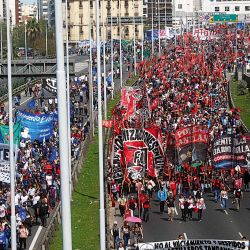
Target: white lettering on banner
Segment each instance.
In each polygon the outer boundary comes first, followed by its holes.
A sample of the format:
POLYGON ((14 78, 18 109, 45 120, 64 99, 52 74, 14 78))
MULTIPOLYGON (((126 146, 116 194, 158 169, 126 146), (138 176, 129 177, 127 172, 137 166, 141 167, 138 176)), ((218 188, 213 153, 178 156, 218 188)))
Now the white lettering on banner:
POLYGON ((31 115, 29 115, 22 112, 18 112, 18 116, 22 119, 24 119, 30 121, 42 123, 46 122, 50 122, 54 120, 53 115, 43 116, 35 115, 37 116, 31 115))
POLYGON ((140 250, 157 250, 155 249, 164 250, 216 250, 246 250, 248 249, 249 241, 243 241, 223 240, 178 240, 174 241, 155 242, 149 243, 141 243, 137 244, 137 249, 140 250))
POLYGON ((196 28, 194 31, 193 36, 199 38, 203 40, 209 39, 213 39, 217 38, 218 34, 216 31, 211 31, 204 28, 196 28))

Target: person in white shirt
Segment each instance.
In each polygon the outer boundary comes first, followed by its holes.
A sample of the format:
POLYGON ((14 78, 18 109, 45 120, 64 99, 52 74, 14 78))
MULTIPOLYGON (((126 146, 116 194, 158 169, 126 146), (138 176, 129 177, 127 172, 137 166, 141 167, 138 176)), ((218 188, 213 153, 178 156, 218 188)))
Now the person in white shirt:
POLYGON ((6 214, 6 208, 5 203, 4 205, 2 201, 0 201, 0 219, 1 221, 5 218, 6 214))
POLYGON ((194 200, 190 194, 187 200, 188 204, 188 216, 191 221, 192 219, 192 214, 194 206, 194 200))
POLYGON ((50 187, 52 184, 53 178, 51 174, 52 173, 48 173, 46 176, 47 185, 50 187))
POLYGON ((27 201, 29 197, 25 191, 24 191, 21 196, 20 198, 21 200, 20 204, 21 202, 21 206, 22 205, 27 202, 27 201))

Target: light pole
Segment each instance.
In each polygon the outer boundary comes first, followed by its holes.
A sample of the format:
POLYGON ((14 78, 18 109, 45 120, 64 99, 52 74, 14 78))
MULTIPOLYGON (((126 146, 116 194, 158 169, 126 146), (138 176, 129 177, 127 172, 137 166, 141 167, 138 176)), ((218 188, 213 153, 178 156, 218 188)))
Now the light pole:
POLYGON ((176 14, 176 4, 175 0, 173 0, 174 10, 174 15, 175 19, 174 17, 175 23, 175 48, 176 50, 177 42, 177 29, 176 14))
MULTIPOLYGON (((46 57, 47 59, 48 53, 48 24, 46 21, 46 28, 45 32, 46 30, 46 35, 45 40, 46 38, 45 45, 46 57)), ((68 28, 67 15, 66 16, 66 21, 67 25, 66 23, 66 29, 68 33, 68 28)), ((67 8, 67 4, 66 5, 66 10, 67 8)), ((66 12, 67 14, 67 9, 66 12)), ((67 2, 67 0, 65 1, 67 2)))
POLYGON ((89 15, 89 23, 88 27, 89 37, 89 101, 90 119, 90 125, 92 129, 92 134, 94 137, 94 125, 93 108, 93 75, 92 56, 92 37, 91 33, 92 19, 91 14, 90 1, 92 0, 89 0, 89 9, 88 7, 89 15))
POLYGON ((111 6, 111 10, 110 14, 111 20, 110 28, 111 34, 110 32, 111 36, 111 82, 112 92, 111 90, 112 99, 114 99, 114 91, 115 93, 114 87, 115 89, 114 82, 114 64, 113 60, 114 56, 113 43, 113 18, 112 14, 113 8, 113 1, 110 1, 111 6))
POLYGON ((123 85, 123 79, 122 75, 123 71, 122 69, 123 65, 122 56, 122 38, 121 23, 121 0, 119 0, 119 39, 120 41, 119 46, 120 52, 119 50, 120 58, 120 85, 121 89, 123 85))
POLYGON ((135 30, 135 26, 136 28, 135 23, 135 7, 134 0, 133 1, 133 28, 134 32, 133 35, 134 35, 133 39, 134 55, 134 75, 136 75, 136 60, 137 62, 136 57, 136 41, 135 36, 136 38, 135 30))
POLYGON ((96 35, 97 57, 97 74, 98 96, 98 137, 99 159, 99 174, 100 196, 100 248, 102 250, 106 250, 105 229, 105 218, 104 197, 104 185, 103 152, 103 144, 102 123, 102 100, 101 79, 101 74, 100 53, 100 36, 99 31, 100 33, 99 12, 99 0, 95 0, 96 8, 96 35))
POLYGON ((27 61, 27 33, 26 26, 27 24, 25 19, 24 28, 25 26, 25 32, 24 30, 25 35, 24 33, 25 37, 24 36, 25 39, 25 58, 27 61))
POLYGON ((55 15, 56 35, 57 69, 57 88, 58 110, 59 139, 59 154, 60 158, 61 178, 61 194, 62 220, 63 242, 63 250, 72 250, 72 242, 71 219, 71 207, 70 182, 69 156, 69 148, 68 125, 66 121, 68 120, 67 113, 68 109, 67 106, 66 81, 65 77, 64 60, 63 28, 62 19, 62 13, 61 8, 62 4, 62 0, 55 0, 55 15))
POLYGON ((141 54, 141 58, 143 62, 144 59, 144 27, 143 16, 143 12, 142 15, 141 19, 142 33, 142 39, 141 54))
POLYGON ((104 79, 104 83, 103 81, 104 87, 103 85, 104 89, 104 118, 106 121, 107 117, 107 92, 106 75, 106 53, 105 49, 106 51, 105 39, 105 35, 104 30, 105 32, 104 15, 104 5, 105 1, 103 0, 102 3, 103 4, 102 13, 103 35, 103 65, 104 79))
POLYGON ((11 213, 11 244, 12 250, 16 250, 17 247, 16 242, 16 224, 15 203, 15 172, 14 151, 14 145, 13 124, 13 120, 12 105, 13 107, 12 98, 12 84, 11 65, 12 43, 10 33, 10 10, 9 1, 7 1, 6 6, 7 31, 7 54, 8 76, 8 96, 9 106, 8 110, 9 114, 9 150, 10 172, 10 181, 11 213))
POLYGON ((160 32, 160 0, 158 0, 158 41, 159 41, 158 45, 158 49, 159 55, 161 51, 161 47, 160 32))
MULTIPOLYGON (((68 137, 69 144, 68 148, 69 152, 68 153, 69 157, 69 161, 70 183, 69 181, 70 189, 70 193, 72 196, 72 189, 71 170, 71 137, 70 118, 70 87, 69 68, 69 58, 68 33, 68 0, 66 0, 65 3, 65 13, 66 19, 65 17, 66 39, 66 74, 67 80, 66 78, 67 88, 67 119, 68 137)), ((47 22, 46 24, 46 56, 47 54, 47 22)))
POLYGON ((151 53, 153 56, 154 52, 154 29, 153 31, 154 26, 153 17, 154 12, 153 10, 154 6, 154 2, 155 1, 151 0, 151 53))
POLYGON ((2 29, 3 23, 1 23, 1 60, 3 60, 3 27, 2 29))

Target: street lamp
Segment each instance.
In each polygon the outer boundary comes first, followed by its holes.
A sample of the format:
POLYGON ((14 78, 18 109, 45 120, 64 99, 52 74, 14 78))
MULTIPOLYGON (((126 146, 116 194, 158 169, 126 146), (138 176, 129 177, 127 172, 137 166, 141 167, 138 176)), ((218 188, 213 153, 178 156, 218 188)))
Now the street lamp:
POLYGON ((27 24, 26 19, 24 25, 25 29, 25 33, 24 31, 25 35, 25 58, 27 61, 27 33, 26 26, 27 24))

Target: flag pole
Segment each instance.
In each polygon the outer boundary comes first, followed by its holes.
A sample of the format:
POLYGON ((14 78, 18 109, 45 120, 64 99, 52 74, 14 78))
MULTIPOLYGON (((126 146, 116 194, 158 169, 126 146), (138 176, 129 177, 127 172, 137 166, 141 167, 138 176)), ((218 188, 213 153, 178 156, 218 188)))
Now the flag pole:
POLYGON ((99 175, 100 197, 100 210, 99 208, 100 216, 100 248, 101 250, 105 250, 106 248, 105 231, 105 217, 104 196, 104 185, 103 152, 103 143, 102 122, 102 98, 101 79, 100 48, 100 36, 99 31, 100 33, 99 6, 99 0, 95 0, 96 8, 96 35, 97 57, 97 74, 98 96, 98 136, 99 158, 99 175))
POLYGON ((62 0, 55 0, 55 13, 56 35, 56 41, 57 63, 57 88, 58 110, 59 139, 59 154, 60 158, 61 180, 61 192, 62 220, 63 242, 63 250, 72 250, 72 242, 71 219, 71 210, 70 187, 70 179, 69 158, 69 154, 68 127, 66 122, 67 120, 67 103, 66 84, 64 64, 64 55, 63 36, 62 13, 61 8, 62 4, 62 0))
POLYGON ((106 50, 105 38, 105 34, 104 30, 105 32, 104 15, 104 5, 105 1, 103 0, 102 3, 103 4, 102 9, 102 19, 103 35, 103 65, 104 79, 104 83, 103 81, 104 87, 103 85, 104 89, 104 118, 106 121, 107 117, 107 90, 106 73, 106 53, 105 49, 106 50))
POLYGON ((89 22, 88 26, 89 38, 89 105, 90 121, 90 125, 92 129, 92 134, 94 137, 94 125, 93 108, 93 84, 92 63, 92 41, 91 30, 92 20, 91 15, 90 0, 89 1, 89 9, 88 7, 89 15, 89 22))
POLYGON ((123 79, 122 75, 123 71, 122 69, 123 65, 122 56, 122 42, 121 44, 122 40, 121 21, 121 0, 119 0, 119 38, 120 42, 119 47, 120 53, 119 51, 120 55, 120 86, 122 89, 123 83, 123 79))
POLYGON ((7 1, 6 4, 6 10, 7 32, 7 49, 8 53, 7 54, 8 86, 8 99, 9 105, 8 109, 9 115, 9 137, 10 153, 9 157, 10 165, 10 182, 11 204, 11 248, 12 250, 16 250, 17 249, 16 234, 16 224, 15 203, 15 172, 14 151, 14 145, 13 124, 13 115, 12 110, 13 106, 12 97, 12 85, 11 60, 12 52, 11 48, 12 44, 10 33, 11 33, 10 22, 10 10, 9 1, 7 1))
POLYGON ((133 1, 133 26, 134 34, 133 32, 134 36, 133 40, 134 52, 134 75, 136 75, 136 60, 137 62, 136 57, 136 43, 135 39, 136 41, 135 36, 136 36, 135 33, 135 26, 136 28, 135 23, 135 9, 134 0, 133 1))

